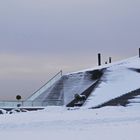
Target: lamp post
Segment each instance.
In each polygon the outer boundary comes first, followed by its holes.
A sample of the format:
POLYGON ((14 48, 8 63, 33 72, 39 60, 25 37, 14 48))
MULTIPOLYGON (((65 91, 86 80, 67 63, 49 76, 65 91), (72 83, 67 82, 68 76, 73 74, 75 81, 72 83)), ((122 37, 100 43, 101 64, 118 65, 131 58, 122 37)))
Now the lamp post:
MULTIPOLYGON (((21 99, 21 95, 17 95, 16 98, 18 101, 19 102, 21 99)), ((17 107, 20 107, 22 105, 18 103, 17 105, 17 107)))

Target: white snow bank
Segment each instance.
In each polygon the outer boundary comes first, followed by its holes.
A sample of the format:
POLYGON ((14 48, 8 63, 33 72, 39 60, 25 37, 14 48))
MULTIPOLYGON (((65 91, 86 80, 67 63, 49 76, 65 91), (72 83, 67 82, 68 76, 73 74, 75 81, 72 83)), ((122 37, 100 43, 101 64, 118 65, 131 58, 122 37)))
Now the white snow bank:
POLYGON ((139 140, 140 118, 140 110, 139 112, 140 107, 137 106, 136 108, 132 107, 123 108, 121 107, 108 107, 100 109, 93 110, 89 109, 69 110, 63 107, 56 107, 46 108, 45 110, 34 112, 23 113, 8 115, 0 115, 0 138, 4 140, 31 140, 46 139, 57 140, 55 139, 68 140, 75 139, 80 140, 84 140, 88 138, 88 140, 94 140, 92 139, 101 140, 105 139, 110 140, 116 140, 120 139, 127 140, 133 140, 131 139, 139 140))

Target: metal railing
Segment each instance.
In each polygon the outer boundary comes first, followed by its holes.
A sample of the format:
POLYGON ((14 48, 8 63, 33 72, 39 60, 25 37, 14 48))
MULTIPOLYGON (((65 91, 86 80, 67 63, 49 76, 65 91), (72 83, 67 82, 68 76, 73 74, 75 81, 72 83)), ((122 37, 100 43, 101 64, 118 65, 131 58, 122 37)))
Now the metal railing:
POLYGON ((62 106, 63 104, 63 100, 56 100, 52 99, 54 100, 39 101, 0 101, 0 107, 38 107, 53 106, 62 106))
POLYGON ((33 101, 40 95, 44 92, 50 87, 57 81, 62 77, 62 70, 59 72, 46 83, 40 88, 31 95, 27 100, 28 101, 33 101))

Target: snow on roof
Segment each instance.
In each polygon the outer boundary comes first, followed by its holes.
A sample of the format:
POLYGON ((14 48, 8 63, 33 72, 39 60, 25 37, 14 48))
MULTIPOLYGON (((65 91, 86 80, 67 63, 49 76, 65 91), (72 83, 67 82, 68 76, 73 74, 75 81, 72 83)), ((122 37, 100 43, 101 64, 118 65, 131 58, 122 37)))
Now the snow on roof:
MULTIPOLYGON (((111 64, 107 65, 106 66, 106 70, 102 78, 101 77, 101 82, 97 88, 91 94, 87 100, 84 105, 84 107, 95 107, 110 100, 120 96, 129 92, 140 88, 140 74, 138 70, 140 69, 140 58, 136 57, 134 57, 126 60, 111 64)), ((101 67, 102 68, 105 66, 101 67)))

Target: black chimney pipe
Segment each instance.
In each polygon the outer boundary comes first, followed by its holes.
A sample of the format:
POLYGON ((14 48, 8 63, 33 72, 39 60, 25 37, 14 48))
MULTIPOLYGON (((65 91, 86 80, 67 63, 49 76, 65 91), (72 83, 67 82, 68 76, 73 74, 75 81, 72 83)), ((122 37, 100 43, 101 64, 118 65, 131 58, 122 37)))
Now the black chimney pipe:
POLYGON ((140 57, 140 47, 139 49, 139 59, 140 57))
POLYGON ((98 66, 102 65, 101 64, 101 55, 102 54, 98 53, 98 66))

